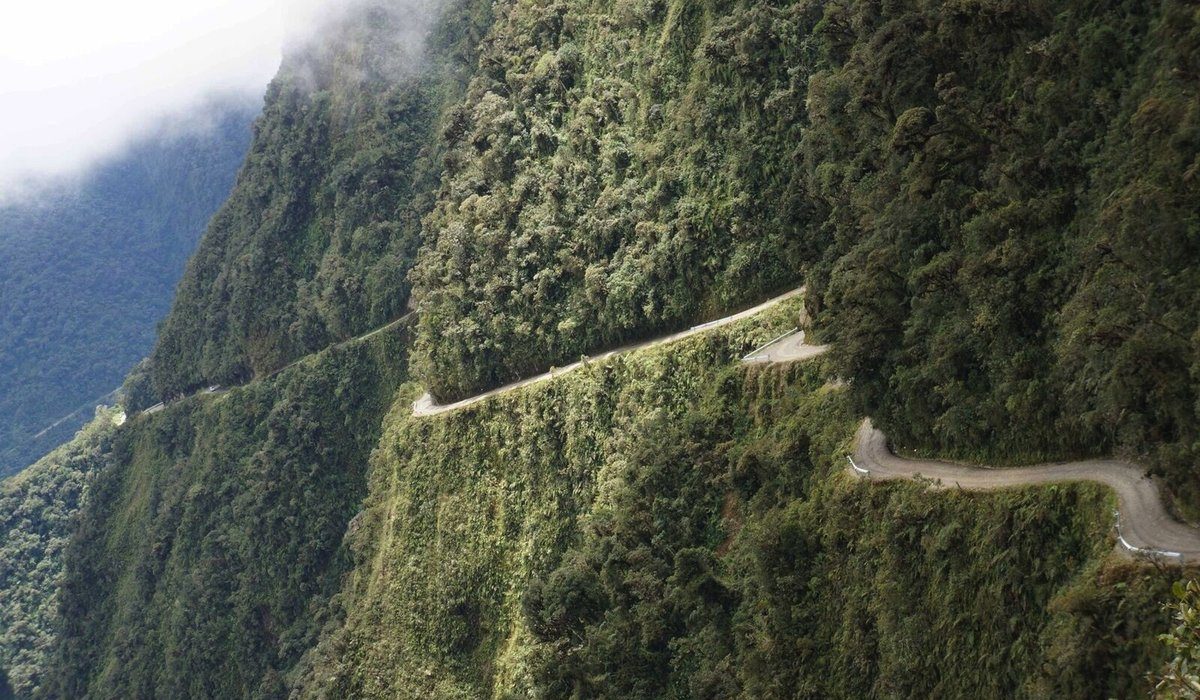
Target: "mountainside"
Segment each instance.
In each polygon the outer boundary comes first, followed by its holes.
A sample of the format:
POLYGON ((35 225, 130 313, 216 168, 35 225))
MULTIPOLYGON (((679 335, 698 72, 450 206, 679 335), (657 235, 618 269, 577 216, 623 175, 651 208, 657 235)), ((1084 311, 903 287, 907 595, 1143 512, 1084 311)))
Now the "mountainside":
MULTIPOLYGON (((1081 482, 978 492, 854 478, 846 461, 859 420, 868 415, 906 450, 1004 463, 1115 453, 1156 470, 1174 509, 1200 513, 1196 452, 1200 132, 1200 12, 1183 0, 1144 2, 604 0, 375 0, 356 4, 318 42, 292 50, 274 83, 238 184, 192 258, 148 369, 163 408, 134 415, 112 435, 60 561, 58 632, 33 696, 114 698, 191 697, 611 698, 1138 697, 1169 652, 1156 639, 1171 623, 1162 605, 1180 571, 1119 554, 1113 493, 1081 482), (426 389, 443 403, 637 339, 678 331, 803 284, 808 291, 752 316, 670 343, 598 360, 453 412, 417 417, 412 404, 426 389), (747 364, 740 357, 799 325, 832 352, 803 362, 747 364)), ((35 557, 17 554, 9 580, 34 581, 35 557)))
POLYGON ((366 495, 366 464, 397 385, 405 378, 404 365, 389 362, 403 352, 405 333, 402 328, 349 347, 329 350, 271 379, 227 394, 198 396, 177 403, 158 414, 134 417, 115 439, 108 468, 97 476, 66 555, 66 571, 60 594, 63 632, 55 665, 39 690, 47 697, 161 698, 280 697, 286 675, 336 615, 336 595, 349 563, 343 544, 345 529, 366 495))
POLYGON ((130 368, 152 348, 156 325, 169 308, 175 285, 210 216, 228 195, 250 139, 250 124, 258 108, 255 100, 240 97, 217 100, 205 108, 204 126, 169 121, 125 150, 80 177, 78 182, 52 184, 0 205, 0 477, 21 469, 76 432, 104 396, 120 385, 130 368))
POLYGON ((584 697, 859 698, 1137 697, 1162 651, 1152 636, 1167 624, 1160 605, 1170 578, 1111 560, 1111 496, 1092 486, 1016 489, 993 495, 931 493, 919 484, 875 485, 847 477, 845 457, 856 420, 850 389, 833 384, 831 368, 818 363, 756 369, 736 362, 746 351, 796 322, 793 308, 703 337, 621 358, 437 419, 413 418, 408 411, 390 414, 372 463, 368 507, 348 536, 357 566, 345 593, 346 623, 317 653, 323 661, 308 675, 305 696, 372 698, 584 697))
POLYGON ((963 454, 983 448, 1011 458, 1120 449, 1140 455, 1169 478, 1190 513, 1200 505, 1197 337, 1200 302, 1200 178, 1200 31, 1193 4, 1184 2, 1022 3, 976 0, 934 3, 564 2, 507 5, 499 14, 464 104, 451 113, 443 187, 413 279, 421 315, 413 369, 438 398, 456 399, 632 337, 704 319, 804 277, 819 330, 836 345, 839 370, 856 383, 858 405, 904 444, 963 454))
POLYGON ((420 241, 420 222, 437 184, 439 104, 458 95, 459 83, 488 6, 448 1, 442 22, 421 1, 404 0, 396 2, 360 2, 356 11, 336 21, 324 41, 294 48, 267 92, 266 105, 237 188, 216 217, 187 268, 174 305, 162 328, 153 356, 154 387, 161 396, 170 397, 204 385, 240 383, 276 369, 297 358, 397 318, 407 310, 409 287, 406 276, 420 241), (434 50, 423 50, 427 35, 434 50))
POLYGON ((465 101, 450 114, 445 134, 449 151, 438 204, 426 223, 427 242, 413 277, 421 316, 413 367, 436 397, 453 400, 577 358, 582 353, 701 320, 797 283, 803 260, 816 257, 818 240, 800 234, 812 215, 795 150, 804 123, 796 112, 802 96, 789 92, 801 31, 785 10, 754 3, 609 3, 505 3, 481 52, 481 69, 472 81, 465 101))
POLYGON ((1165 476, 1187 514, 1200 514, 1200 403, 1200 217, 1200 21, 1194 3, 1170 2, 1038 3, 973 2, 881 13, 826 14, 817 30, 827 51, 847 50, 807 91, 812 126, 804 144, 815 198, 829 214, 822 224, 834 239, 807 277, 815 293, 810 307, 838 353, 840 370, 855 379, 859 404, 899 443, 971 456, 986 452, 1012 459, 1077 452, 1133 454, 1165 476))

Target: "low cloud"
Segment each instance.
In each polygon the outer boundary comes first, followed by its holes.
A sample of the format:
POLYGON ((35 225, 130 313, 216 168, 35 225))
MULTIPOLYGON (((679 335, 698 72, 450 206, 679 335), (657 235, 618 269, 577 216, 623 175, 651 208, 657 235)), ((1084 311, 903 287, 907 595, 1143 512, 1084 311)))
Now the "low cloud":
POLYGON ((217 95, 260 95, 278 68, 284 44, 315 33, 342 2, 310 0, 112 0, 42 0, 38 2, 11 2, 0 5, 0 199, 13 196, 41 181, 78 172, 166 120, 203 123, 205 111, 217 95))

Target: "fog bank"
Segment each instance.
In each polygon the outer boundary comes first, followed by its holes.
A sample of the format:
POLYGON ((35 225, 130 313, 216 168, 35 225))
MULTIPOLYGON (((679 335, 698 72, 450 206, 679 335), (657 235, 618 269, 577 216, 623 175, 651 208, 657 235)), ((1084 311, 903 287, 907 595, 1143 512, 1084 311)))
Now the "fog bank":
POLYGON ((83 0, 46 0, 37 3, 19 2, 0 4, 0 199, 17 195, 44 179, 70 175, 96 162, 165 120, 184 125, 191 116, 201 125, 214 95, 244 94, 258 97, 279 66, 283 45, 319 33, 319 25, 346 2, 307 0, 117 0, 101 3, 83 0))

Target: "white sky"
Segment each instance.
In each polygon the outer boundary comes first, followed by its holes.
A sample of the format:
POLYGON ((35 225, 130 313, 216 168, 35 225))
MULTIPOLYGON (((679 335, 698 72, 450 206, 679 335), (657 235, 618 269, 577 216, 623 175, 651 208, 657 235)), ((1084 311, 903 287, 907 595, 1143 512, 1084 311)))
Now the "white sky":
POLYGON ((116 149, 165 116, 188 111, 216 91, 251 91, 260 94, 278 67, 285 28, 290 34, 312 22, 316 2, 307 0, 0 0, 0 200, 34 178, 72 173, 116 149))

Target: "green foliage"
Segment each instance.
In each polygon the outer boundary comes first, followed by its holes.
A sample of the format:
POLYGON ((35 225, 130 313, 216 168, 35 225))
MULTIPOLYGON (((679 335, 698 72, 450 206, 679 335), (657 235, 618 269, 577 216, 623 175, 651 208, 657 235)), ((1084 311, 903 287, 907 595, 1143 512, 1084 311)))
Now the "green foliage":
MULTIPOLYGON (((842 461, 857 421, 866 411, 902 443, 950 453, 986 449, 1011 461, 1032 454, 1119 450, 1143 453, 1194 505, 1197 391, 1197 13, 1183 0, 867 2, 790 0, 466 0, 449 6, 417 74, 392 10, 370 2, 322 43, 293 53, 274 84, 240 183, 194 257, 149 369, 156 397, 260 377, 319 347, 326 353, 226 395, 187 398, 122 429, 67 553, 54 697, 1132 697, 1150 689, 1144 674, 1161 663, 1167 577, 1112 558, 1111 496, 1095 486, 1062 486, 972 494, 850 479, 842 461), (406 336, 333 344, 402 314, 412 285, 421 314, 412 356, 420 383, 447 399, 739 306, 806 278, 810 308, 834 357, 782 368, 737 366, 739 354, 796 322, 796 307, 672 346, 613 359, 437 419, 412 419, 407 404, 423 387, 405 384, 406 336)), ((132 401, 148 402, 144 366, 126 386, 132 401)))
POLYGON ((128 412, 139 412, 158 403, 152 382, 150 358, 145 358, 132 368, 126 378, 119 392, 121 403, 128 412))
POLYGON ((217 395, 201 395, 171 404, 158 414, 134 416, 115 437, 109 467, 96 477, 66 555, 66 571, 60 596, 64 623, 47 697, 71 698, 279 697, 285 677, 336 612, 331 606, 347 564, 342 539, 365 494, 367 461, 404 370, 407 330, 402 327, 312 357, 268 380, 217 395))
MULTIPOLYGON (((356 566, 345 594, 346 624, 321 644, 306 690, 313 697, 743 697, 1128 697, 1146 690, 1138 670, 1152 668, 1162 656, 1153 640, 1167 579, 1111 558, 1111 497, 1095 486, 1013 490, 987 495, 929 491, 917 484, 869 484, 845 475, 844 455, 857 421, 846 389, 830 383, 821 363, 745 369, 733 361, 755 341, 734 328, 729 337, 710 336, 589 366, 574 373, 437 419, 393 415, 373 460, 367 508, 351 540, 356 566)), ((783 316, 759 332, 767 336, 793 320, 783 316)))
POLYGON ((232 195, 214 219, 184 275, 174 307, 164 323, 153 356, 153 379, 160 397, 174 396, 208 384, 237 384, 278 369, 290 361, 400 317, 407 309, 409 288, 406 275, 418 246, 421 215, 430 208, 437 185, 439 151, 435 137, 440 104, 460 92, 458 76, 488 15, 465 0, 450 3, 431 30, 432 12, 404 12, 407 3, 369 2, 348 14, 319 41, 293 50, 270 86, 249 154, 232 195), (429 29, 429 51, 422 49, 429 29))
POLYGON ((1196 169, 1200 153, 1197 62, 1200 27, 1193 2, 1012 3, 986 1, 966 3, 829 3, 811 38, 814 52, 829 59, 808 79, 805 137, 798 146, 820 207, 819 225, 833 238, 809 273, 812 312, 835 348, 839 368, 853 379, 864 409, 901 443, 959 455, 985 448, 1002 457, 1127 451, 1156 466, 1193 510, 1200 501, 1196 447, 1198 442, 1196 330, 1200 327, 1200 226, 1196 169))
POLYGON ((804 124, 795 119, 794 60, 804 55, 800 12, 754 3, 663 1, 600 3, 539 0, 498 3, 496 20, 480 51, 479 66, 443 137, 447 153, 439 202, 425 222, 426 242, 412 276, 422 319, 414 353, 414 372, 437 398, 453 399, 577 359, 584 354, 748 305, 798 281, 800 261, 814 256, 820 242, 796 235, 810 216, 795 152, 804 124))
POLYGON ((114 421, 118 410, 99 410, 91 423, 71 440, 18 475, 0 483, 0 697, 5 697, 4 688, 9 687, 16 697, 31 698, 48 680, 48 656, 57 638, 60 627, 57 592, 63 569, 63 556, 88 484, 105 464, 115 429, 114 421))
POLYGON ((212 120, 209 126, 166 124, 71 182, 51 184, 0 203, 0 478, 19 470, 67 440, 91 417, 96 405, 153 346, 156 325, 168 309, 175 286, 210 216, 228 194, 250 138, 249 124, 258 108, 257 101, 239 97, 219 100, 202 108, 195 118, 212 120))
POLYGON ((1200 28, 1193 2, 1118 0, 1055 3, 969 2, 724 2, 539 0, 500 3, 463 102, 449 112, 442 190, 425 223, 425 242, 412 276, 422 320, 413 355, 415 375, 441 399, 459 398, 624 341, 715 315, 803 278, 811 288, 810 307, 844 374, 858 386, 859 405, 902 443, 960 455, 984 445, 1002 457, 1130 451, 1168 477, 1186 510, 1200 502, 1198 382, 1200 141, 1200 28))
POLYGON ((1167 606, 1173 615, 1174 625, 1169 632, 1162 634, 1159 638, 1170 650, 1174 657, 1152 678, 1155 682, 1154 697, 1166 700, 1188 700, 1200 697, 1200 606, 1200 583, 1193 579, 1185 581, 1176 581, 1172 588, 1175 601, 1167 606))

